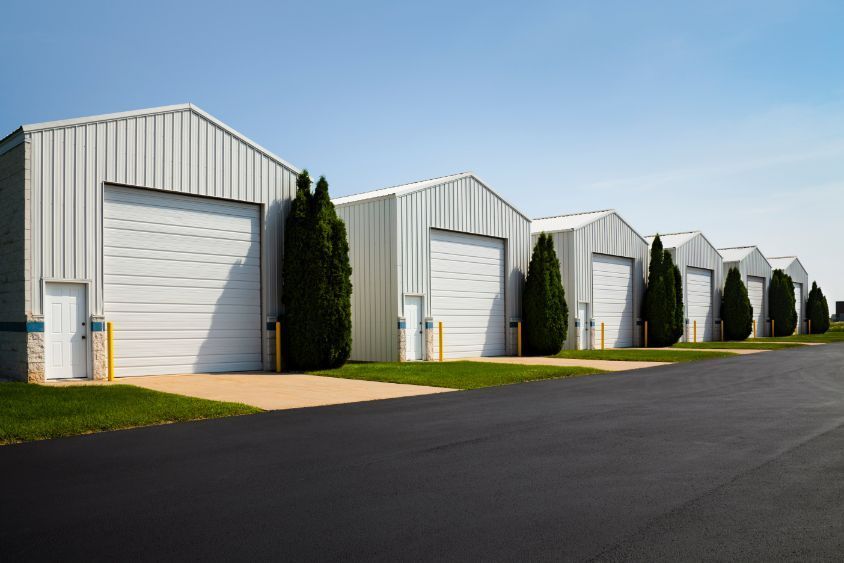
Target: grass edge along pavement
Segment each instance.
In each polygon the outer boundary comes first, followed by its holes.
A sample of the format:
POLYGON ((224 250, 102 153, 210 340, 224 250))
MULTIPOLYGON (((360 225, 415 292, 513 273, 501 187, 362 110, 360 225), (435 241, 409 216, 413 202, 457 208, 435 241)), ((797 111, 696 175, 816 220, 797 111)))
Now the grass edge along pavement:
POLYGON ((215 401, 155 391, 129 385, 75 385, 71 386, 43 385, 15 382, 1 382, 0 389, 0 445, 64 437, 106 431, 179 422, 259 413, 261 409, 243 404, 215 401))
POLYGON ((564 350, 551 357, 558 358, 593 360, 625 361, 660 362, 686 362, 722 358, 737 355, 730 352, 712 351, 701 350, 697 351, 661 349, 650 350, 646 349, 607 349, 605 350, 564 350))
POLYGON ((443 362, 350 362, 339 368, 327 370, 309 371, 312 375, 403 384, 431 386, 465 390, 533 381, 564 378, 606 373, 604 370, 588 367, 532 365, 462 361, 443 362))
POLYGON ((681 342, 673 345, 674 348, 689 350, 713 350, 727 350, 731 349, 742 350, 779 350, 800 347, 804 346, 804 343, 796 342, 773 342, 751 341, 708 341, 695 343, 687 342, 681 342))

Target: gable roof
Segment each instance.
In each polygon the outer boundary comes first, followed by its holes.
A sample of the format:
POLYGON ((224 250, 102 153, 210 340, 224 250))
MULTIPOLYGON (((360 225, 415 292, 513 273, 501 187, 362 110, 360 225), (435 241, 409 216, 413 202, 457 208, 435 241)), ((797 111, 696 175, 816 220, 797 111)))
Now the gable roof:
MULTIPOLYGON (((699 236, 711 247, 720 254, 720 252, 708 239, 701 231, 698 230, 685 232, 659 234, 661 240, 664 248, 677 248, 699 236)), ((651 246, 656 235, 651 235, 646 237, 646 239, 651 246)))
POLYGON ((531 220, 525 214, 501 196, 485 182, 472 172, 468 171, 460 173, 378 189, 351 195, 333 198, 332 203, 336 206, 345 205, 358 202, 389 197, 399 197, 411 193, 435 187, 458 180, 471 177, 496 197, 528 221, 531 220))
POLYGON ((178 104, 114 113, 51 121, 23 125, 5 137, 0 142, 0 155, 22 142, 26 133, 122 119, 124 118, 171 113, 179 111, 189 111, 212 123, 240 140, 254 149, 296 173, 302 172, 299 169, 226 124, 191 103, 178 104))
POLYGON ((534 234, 542 232, 557 232, 578 229, 609 215, 615 212, 612 208, 605 210, 584 212, 533 219, 531 222, 531 233, 534 234))
POLYGON ((611 215, 614 215, 647 245, 647 240, 635 229, 614 209, 585 212, 533 219, 531 222, 531 234, 533 235, 544 232, 548 233, 572 231, 585 227, 599 220, 611 215))
POLYGON ((757 246, 744 246, 740 247, 734 247, 718 249, 722 256, 724 262, 739 262, 755 251, 759 252, 763 259, 770 264, 767 259, 757 246))
POLYGON ((802 264, 797 256, 786 256, 784 257, 767 257, 767 259, 771 265, 772 269, 780 269, 785 270, 789 267, 795 262, 800 266, 804 273, 808 273, 804 266, 802 264))

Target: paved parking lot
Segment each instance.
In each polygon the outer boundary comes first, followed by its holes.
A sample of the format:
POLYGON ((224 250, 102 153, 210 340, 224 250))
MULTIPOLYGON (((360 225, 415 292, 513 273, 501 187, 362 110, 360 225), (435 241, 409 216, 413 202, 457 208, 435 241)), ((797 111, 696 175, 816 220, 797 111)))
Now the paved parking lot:
POLYGON ((150 427, 0 448, 0 465, 8 474, 0 498, 0 560, 314 560, 630 560, 653 561, 716 560, 841 560, 844 540, 844 343, 641 369, 620 376, 608 374, 440 394, 150 427))

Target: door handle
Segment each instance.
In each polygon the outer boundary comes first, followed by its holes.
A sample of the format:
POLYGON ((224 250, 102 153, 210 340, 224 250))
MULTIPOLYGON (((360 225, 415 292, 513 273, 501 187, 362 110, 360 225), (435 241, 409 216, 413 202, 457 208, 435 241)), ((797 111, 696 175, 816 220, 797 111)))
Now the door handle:
POLYGON ((81 339, 85 340, 83 339, 86 339, 86 337, 87 336, 83 335, 82 334, 81 339))

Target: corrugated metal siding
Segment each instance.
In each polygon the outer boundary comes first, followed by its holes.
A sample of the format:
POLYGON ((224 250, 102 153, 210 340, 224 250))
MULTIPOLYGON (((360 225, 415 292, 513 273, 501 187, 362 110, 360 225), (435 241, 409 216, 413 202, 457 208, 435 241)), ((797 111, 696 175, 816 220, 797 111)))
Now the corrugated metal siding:
POLYGON ((688 300, 686 294, 686 275, 688 267, 707 269, 713 271, 713 320, 720 319, 720 312, 721 290, 723 283, 724 267, 721 255, 717 251, 702 235, 697 234, 687 242, 672 250, 672 256, 676 265, 680 268, 683 279, 685 311, 688 312, 688 300))
MULTIPOLYGON (((806 319, 805 310, 806 302, 810 288, 808 274, 796 258, 784 271, 791 277, 793 282, 802 284, 802 296, 803 302, 800 306, 800 319, 806 319)), ((800 333, 806 333, 806 327, 800 326, 800 333)))
POLYGON ((399 313, 395 298, 398 291, 396 261, 396 198, 388 198, 362 201, 337 207, 337 213, 346 224, 352 270, 352 360, 398 361, 398 342, 397 321, 399 313))
POLYGON ((296 172, 189 108, 31 131, 26 136, 31 148, 31 192, 32 262, 30 282, 32 295, 32 314, 42 314, 41 279, 92 279, 90 300, 93 314, 102 314, 102 196, 104 183, 114 183, 263 204, 263 298, 265 315, 277 316, 284 223, 295 189, 296 172))
MULTIPOLYGON (((758 249, 754 248, 749 254, 740 261, 736 262, 723 262, 723 281, 725 281, 728 272, 731 267, 737 267, 746 286, 748 282, 748 276, 754 276, 764 278, 765 282, 764 289, 763 312, 763 318, 767 321, 768 317, 768 305, 767 301, 772 271, 768 261, 758 249)), ((767 322, 766 325, 765 329, 757 331, 760 337, 768 334, 767 322)))
MULTIPOLYGON (((634 262, 634 309, 636 319, 640 316, 642 296, 644 292, 645 276, 649 255, 648 243, 642 238, 616 214, 613 213, 592 223, 573 231, 565 231, 552 234, 555 249, 561 265, 561 271, 569 312, 569 331, 564 347, 569 350, 575 348, 575 335, 574 324, 577 313, 577 303, 584 302, 590 304, 590 317, 592 313, 592 259, 593 253, 632 258, 634 262)), ((536 234, 533 238, 534 244, 538 236, 536 234)))
MULTIPOLYGON (((505 268, 506 318, 521 318, 521 296, 529 259, 531 237, 529 220, 471 176, 397 197, 398 245, 398 276, 400 290, 394 298, 400 311, 404 293, 430 294, 430 229, 440 229, 469 233, 505 239, 506 264, 505 268)), ((515 347, 513 331, 507 330, 508 351, 513 352, 515 347)), ((425 299, 426 315, 431 316, 430 299, 425 299)))

